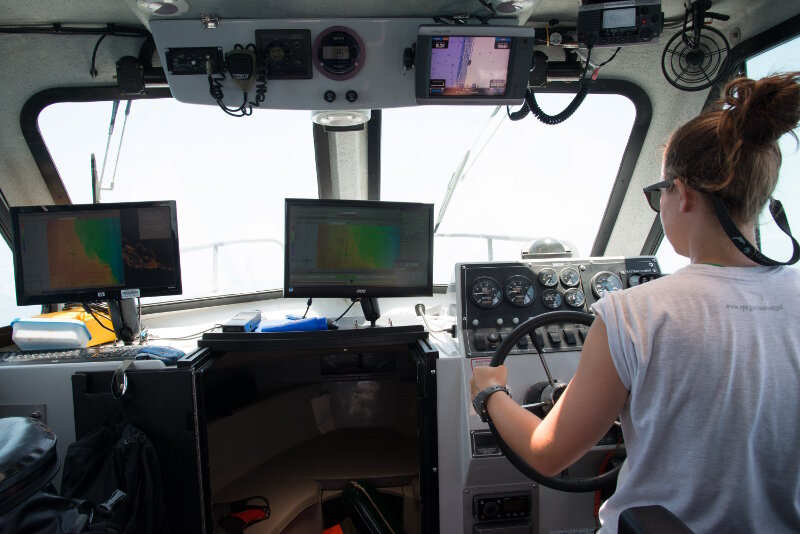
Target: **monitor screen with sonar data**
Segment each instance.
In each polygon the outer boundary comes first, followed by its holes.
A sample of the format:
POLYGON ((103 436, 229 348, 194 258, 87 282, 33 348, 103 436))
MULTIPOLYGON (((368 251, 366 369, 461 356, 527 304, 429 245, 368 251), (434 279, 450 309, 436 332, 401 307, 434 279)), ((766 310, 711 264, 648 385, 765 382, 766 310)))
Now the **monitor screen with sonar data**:
POLYGON ((378 297, 428 295, 432 294, 432 246, 433 206, 429 204, 390 202, 296 199, 286 199, 286 225, 284 291, 285 297, 378 297))
POLYGON ((132 297, 180 294, 182 290, 177 231, 175 201, 154 202, 53 206, 40 206, 12 208, 12 224, 14 228, 14 257, 17 300, 19 305, 77 302, 92 302, 132 297))

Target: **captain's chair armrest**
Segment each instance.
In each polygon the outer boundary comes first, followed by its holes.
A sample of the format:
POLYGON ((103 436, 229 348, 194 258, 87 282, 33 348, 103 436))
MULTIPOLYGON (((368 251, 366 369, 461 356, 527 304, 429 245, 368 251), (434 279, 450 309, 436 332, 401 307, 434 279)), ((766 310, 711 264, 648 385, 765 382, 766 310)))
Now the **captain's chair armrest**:
POLYGON ((691 530, 676 516, 671 512, 662 506, 658 505, 652 505, 629 508, 623 511, 619 518, 618 529, 618 534, 693 534, 691 530))

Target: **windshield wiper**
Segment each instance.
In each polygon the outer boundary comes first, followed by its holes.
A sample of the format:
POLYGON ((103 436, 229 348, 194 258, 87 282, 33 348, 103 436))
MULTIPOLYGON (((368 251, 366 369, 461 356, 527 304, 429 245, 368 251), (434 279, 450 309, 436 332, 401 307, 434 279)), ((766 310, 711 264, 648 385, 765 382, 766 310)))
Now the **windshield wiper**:
MULTIPOLYGON (((466 152, 456 170, 452 175, 440 207, 434 227, 434 234, 435 234, 445 215, 448 207, 459 181, 466 175, 465 168, 475 148, 478 144, 487 128, 490 124, 502 106, 497 106, 479 131, 470 147, 466 152)), ((503 116, 497 124, 494 129, 485 139, 482 145, 477 151, 476 155, 471 162, 470 169, 494 136, 502 123, 505 116, 503 116)))
POLYGON ((461 162, 449 181, 446 192, 441 204, 434 227, 434 234, 435 234, 444 216, 457 184, 461 177, 465 166, 469 158, 470 150, 467 150, 461 162))
POLYGON ((103 187, 103 182, 112 138, 119 107, 120 101, 113 101, 111 119, 109 125, 107 141, 103 162, 99 178, 97 176, 96 162, 94 154, 91 155, 91 164, 93 197, 94 203, 100 203, 100 191, 114 191, 115 179, 127 122, 130 112, 132 101, 128 99, 124 113, 124 118, 112 175, 109 187, 103 187))
POLYGON ((122 145, 127 122, 131 108, 132 100, 128 100, 124 114, 123 124, 118 147, 114 168, 112 175, 110 186, 107 190, 114 190, 115 178, 119 159, 121 152, 122 145))
MULTIPOLYGON (((115 125, 115 122, 120 102, 119 100, 114 100, 112 106, 112 110, 111 119, 109 125, 107 140, 102 167, 101 166, 101 171, 99 184, 102 189, 102 183, 105 171, 111 141, 115 125)), ((99 201, 99 194, 98 199, 99 201)))

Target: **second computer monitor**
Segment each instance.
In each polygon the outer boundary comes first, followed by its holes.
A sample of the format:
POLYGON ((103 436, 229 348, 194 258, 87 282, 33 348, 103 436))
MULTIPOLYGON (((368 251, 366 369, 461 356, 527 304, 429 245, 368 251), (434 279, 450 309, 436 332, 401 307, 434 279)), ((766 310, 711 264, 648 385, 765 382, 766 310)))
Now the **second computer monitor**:
POLYGON ((423 296, 432 294, 433 236, 433 204, 367 201, 304 199, 286 199, 286 223, 284 289, 284 297, 338 297, 365 298, 403 296, 423 296))

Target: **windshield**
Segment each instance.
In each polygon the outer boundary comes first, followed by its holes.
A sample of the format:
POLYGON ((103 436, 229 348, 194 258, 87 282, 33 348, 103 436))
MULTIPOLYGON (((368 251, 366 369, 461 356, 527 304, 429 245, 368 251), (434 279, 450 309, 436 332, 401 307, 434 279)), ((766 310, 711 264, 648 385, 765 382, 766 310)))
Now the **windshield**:
MULTIPOLYGON (((126 116, 126 102, 120 102, 110 137, 112 102, 54 104, 43 110, 39 118, 40 130, 73 203, 92 202, 90 156, 94 153, 98 175, 102 177, 101 202, 117 202, 176 199, 177 204, 184 299, 282 288, 283 279, 284 198, 318 198, 310 112, 259 110, 250 117, 233 119, 212 106, 187 105, 170 99, 133 101, 126 116)), ((516 123, 509 120, 504 106, 424 106, 383 111, 381 145, 381 200, 433 203, 436 226, 434 284, 449 283, 456 261, 519 260, 521 247, 542 236, 566 241, 576 255, 589 255, 635 119, 635 108, 627 98, 617 95, 590 95, 573 117, 559 126, 546 126, 530 116, 516 123), (567 225, 566 220, 579 220, 581 225, 567 225)), ((539 100, 544 111, 555 114, 567 106, 573 95, 540 95, 539 100)))

